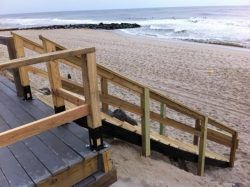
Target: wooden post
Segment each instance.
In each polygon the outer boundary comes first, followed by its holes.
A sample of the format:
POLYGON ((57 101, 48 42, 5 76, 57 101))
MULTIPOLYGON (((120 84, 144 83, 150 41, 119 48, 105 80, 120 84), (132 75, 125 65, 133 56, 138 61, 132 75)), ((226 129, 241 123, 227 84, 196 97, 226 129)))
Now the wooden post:
MULTIPOLYGON (((101 93, 104 95, 108 95, 108 82, 106 78, 102 77, 101 78, 101 93)), ((108 114, 109 110, 109 105, 104 103, 102 103, 102 111, 107 114, 108 114)))
MULTIPOLYGON (((161 103, 161 109, 160 114, 162 118, 165 118, 166 116, 166 105, 163 103, 161 103)), ((165 129, 165 125, 161 123, 160 124, 160 129, 159 133, 162 135, 164 135, 165 129)))
MULTIPOLYGON (((50 84, 52 91, 52 96, 54 107, 55 113, 59 113, 65 111, 65 106, 64 99, 54 94, 53 91, 54 90, 61 88, 62 88, 59 66, 58 62, 54 61, 50 61, 46 63, 47 67, 48 75, 50 84)), ((43 40, 44 51, 47 52, 52 52, 56 51, 55 47, 52 43, 43 40)))
POLYGON ((84 92, 85 99, 87 104, 89 104, 90 110, 89 108, 90 113, 87 118, 88 125, 89 129, 89 133, 90 145, 91 149, 96 150, 102 149, 104 145, 103 143, 101 118, 100 105, 99 107, 100 101, 98 87, 97 76, 97 72, 96 57, 95 53, 89 53, 89 54, 81 56, 82 60, 82 78, 83 82, 84 92))
POLYGON ((234 165, 236 152, 237 146, 238 132, 235 132, 232 136, 232 142, 230 154, 230 161, 229 163, 230 167, 233 167, 234 165))
POLYGON ((142 140, 142 155, 148 157, 146 156, 150 156, 151 152, 150 147, 150 105, 149 100, 150 96, 149 90, 148 88, 144 88, 144 91, 141 97, 141 107, 143 111, 143 113, 141 121, 142 140))
MULTIPOLYGON (((28 74, 28 70, 27 72, 26 67, 20 67, 19 69, 20 79, 23 91, 23 95, 26 100, 31 100, 32 98, 31 90, 30 86, 30 82, 28 74)), ((16 54, 16 58, 20 58, 25 57, 24 44, 22 39, 18 36, 13 33, 12 32, 13 38, 13 39, 15 47, 16 54)))
POLYGON ((199 150, 198 167, 198 172, 197 172, 199 176, 203 176, 204 175, 205 159, 206 146, 207 134, 208 117, 204 117, 206 118, 203 121, 202 119, 201 129, 201 133, 199 145, 199 150))
MULTIPOLYGON (((23 90, 20 77, 19 71, 16 67, 15 69, 12 69, 12 72, 15 84, 17 95, 18 97, 22 97, 24 96, 23 91, 23 90)), ((8 37, 8 41, 6 45, 7 45, 7 46, 9 57, 10 60, 15 59, 17 58, 13 37, 8 37)))
MULTIPOLYGON (((199 131, 200 131, 201 124, 201 120, 197 119, 196 118, 195 125, 195 129, 199 131)), ((194 135, 193 144, 198 146, 199 140, 199 136, 194 135)))

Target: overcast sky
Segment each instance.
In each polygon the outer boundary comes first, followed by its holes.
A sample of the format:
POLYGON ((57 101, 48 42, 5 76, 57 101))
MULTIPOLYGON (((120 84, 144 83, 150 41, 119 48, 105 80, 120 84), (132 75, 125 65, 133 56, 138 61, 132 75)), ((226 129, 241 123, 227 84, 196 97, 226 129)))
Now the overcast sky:
POLYGON ((165 7, 188 6, 210 6, 233 5, 250 5, 250 0, 122 0, 124 1, 118 0, 0 0, 0 14, 22 13, 35 12, 41 12, 60 11, 83 10, 113 9, 138 8, 161 7, 165 7))

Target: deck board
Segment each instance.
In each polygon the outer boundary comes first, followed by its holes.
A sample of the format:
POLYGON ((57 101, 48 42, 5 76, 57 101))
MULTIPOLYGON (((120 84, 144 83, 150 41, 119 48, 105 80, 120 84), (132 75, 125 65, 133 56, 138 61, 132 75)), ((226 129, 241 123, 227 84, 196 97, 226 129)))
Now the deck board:
MULTIPOLYGON (((4 148, 0 148, 0 186, 34 186, 49 178, 50 178, 87 158, 91 156, 96 156, 97 153, 94 153, 87 148, 85 144, 88 144, 88 131, 82 127, 81 130, 82 136, 80 137, 75 135, 70 129, 79 128, 75 123, 70 123, 29 138, 4 148)), ((53 110, 38 100, 28 101, 24 101, 20 98, 16 97, 15 88, 13 84, 8 80, 0 76, 0 132, 13 128, 14 128, 32 121, 46 117, 53 114, 53 110)))

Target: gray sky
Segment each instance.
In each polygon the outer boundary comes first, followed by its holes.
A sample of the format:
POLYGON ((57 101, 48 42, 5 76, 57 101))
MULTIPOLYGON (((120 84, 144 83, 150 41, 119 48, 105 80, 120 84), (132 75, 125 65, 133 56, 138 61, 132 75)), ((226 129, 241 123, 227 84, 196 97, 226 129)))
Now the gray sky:
POLYGON ((188 6, 210 6, 233 5, 250 5, 250 0, 122 0, 124 1, 118 0, 59 0, 0 0, 0 14, 22 13, 33 12, 40 12, 59 11, 82 10, 86 10, 109 9, 114 9, 137 8, 160 7, 165 7, 188 6))

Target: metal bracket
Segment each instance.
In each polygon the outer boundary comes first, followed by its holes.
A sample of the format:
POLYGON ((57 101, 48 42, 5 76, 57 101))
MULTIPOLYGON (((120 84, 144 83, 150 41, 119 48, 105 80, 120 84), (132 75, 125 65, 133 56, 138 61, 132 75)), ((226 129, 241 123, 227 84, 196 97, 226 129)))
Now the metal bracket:
POLYGON ((23 88, 24 100, 32 100, 32 95, 30 86, 29 85, 27 86, 23 86, 23 88))
POLYGON ((62 112, 64 112, 66 110, 65 105, 58 107, 54 106, 55 115, 56 114, 62 112))
POLYGON ((102 129, 103 127, 101 126, 94 129, 91 129, 90 127, 89 131, 89 135, 90 147, 91 150, 95 150, 98 151, 104 148, 105 148, 103 140, 103 129, 102 129))

